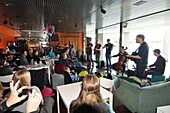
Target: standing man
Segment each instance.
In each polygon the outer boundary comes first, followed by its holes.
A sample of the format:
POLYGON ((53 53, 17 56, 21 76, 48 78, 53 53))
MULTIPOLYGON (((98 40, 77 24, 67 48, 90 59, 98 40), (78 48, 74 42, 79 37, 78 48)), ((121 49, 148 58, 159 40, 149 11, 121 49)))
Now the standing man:
POLYGON ((145 36, 142 34, 140 34, 136 36, 136 43, 140 43, 140 44, 139 48, 135 51, 137 53, 134 55, 126 55, 126 57, 135 58, 136 68, 135 73, 136 71, 136 76, 141 79, 145 78, 144 77, 144 72, 147 67, 148 62, 148 58, 149 48, 147 43, 145 41, 144 43, 145 36))
POLYGON ((93 43, 92 45, 91 40, 89 40, 89 44, 87 44, 86 50, 87 56, 87 60, 89 61, 89 65, 90 67, 92 62, 92 68, 94 66, 92 56, 92 51, 93 43))
POLYGON ((113 45, 114 44, 110 43, 110 39, 107 39, 107 44, 104 44, 106 45, 102 48, 106 48, 106 59, 107 69, 111 68, 111 52, 113 49, 113 45))
POLYGON ((102 47, 98 40, 96 40, 96 44, 94 49, 94 53, 96 56, 96 61, 98 65, 95 67, 99 68, 100 64, 100 60, 101 48, 102 47))
POLYGON ((160 55, 160 50, 159 49, 155 49, 153 52, 154 54, 157 58, 157 59, 154 64, 148 66, 148 70, 149 68, 148 73, 145 74, 145 78, 147 78, 147 75, 160 75, 160 76, 164 74, 166 63, 165 59, 160 55))

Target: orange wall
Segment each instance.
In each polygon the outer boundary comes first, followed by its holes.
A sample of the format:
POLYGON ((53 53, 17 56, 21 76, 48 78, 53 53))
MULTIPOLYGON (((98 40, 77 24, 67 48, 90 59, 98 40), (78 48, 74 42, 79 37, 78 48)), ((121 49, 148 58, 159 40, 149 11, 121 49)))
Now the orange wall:
MULTIPOLYGON (((65 43, 69 44, 69 41, 73 42, 71 43, 74 44, 77 50, 83 50, 83 33, 67 33, 55 32, 55 34, 58 34, 58 38, 59 38, 60 45, 65 45, 65 43)), ((51 42, 51 46, 53 46, 55 48, 58 42, 59 41, 54 41, 56 42, 51 42)))
POLYGON ((0 44, 0 48, 2 48, 6 50, 6 45, 8 41, 16 41, 15 37, 21 37, 21 34, 17 32, 12 29, 8 28, 4 26, 0 25, 1 40, 0 44))

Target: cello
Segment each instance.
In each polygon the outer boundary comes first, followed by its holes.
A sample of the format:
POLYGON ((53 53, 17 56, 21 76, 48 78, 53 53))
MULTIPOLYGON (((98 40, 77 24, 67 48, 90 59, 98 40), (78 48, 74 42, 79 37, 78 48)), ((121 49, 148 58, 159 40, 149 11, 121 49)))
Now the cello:
POLYGON ((123 63, 126 59, 125 55, 128 53, 125 51, 126 50, 129 48, 126 47, 125 50, 124 47, 123 47, 124 50, 123 51, 121 51, 119 60, 118 61, 117 65, 115 69, 117 70, 117 76, 123 68, 123 63))

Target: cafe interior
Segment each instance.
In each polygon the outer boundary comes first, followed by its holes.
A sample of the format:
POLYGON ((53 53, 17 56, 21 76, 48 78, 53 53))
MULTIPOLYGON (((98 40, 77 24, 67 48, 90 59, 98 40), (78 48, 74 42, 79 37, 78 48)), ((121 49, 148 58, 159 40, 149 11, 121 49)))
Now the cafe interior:
POLYGON ((168 0, 0 0, 0 112, 9 113, 15 112, 32 113, 101 113, 170 113, 170 72, 169 68, 170 64, 170 39, 170 1, 168 0))

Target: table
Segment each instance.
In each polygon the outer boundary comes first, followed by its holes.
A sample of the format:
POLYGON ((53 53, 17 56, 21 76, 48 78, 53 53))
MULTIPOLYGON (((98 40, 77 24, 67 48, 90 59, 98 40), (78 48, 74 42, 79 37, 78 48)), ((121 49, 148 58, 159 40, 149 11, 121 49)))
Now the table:
POLYGON ((43 64, 38 64, 36 65, 27 65, 24 67, 28 70, 38 70, 46 68, 48 69, 48 75, 49 83, 51 83, 50 78, 50 66, 43 64))
MULTIPOLYGON (((76 82, 78 83, 74 83, 60 86, 56 86, 57 92, 57 101, 58 113, 60 113, 59 98, 59 93, 61 97, 61 98, 63 101, 67 109, 67 112, 69 113, 69 108, 72 101, 78 98, 81 88, 81 83, 83 82, 76 82)), ((109 103, 112 109, 113 103, 113 94, 105 89, 101 87, 100 89, 100 93, 101 93, 103 99, 105 99, 109 98, 109 103)))
POLYGON ((157 107, 157 113, 170 113, 170 105, 166 106, 157 107))

